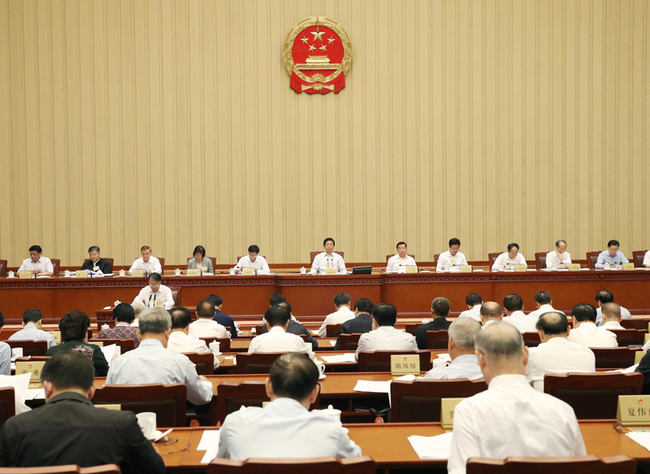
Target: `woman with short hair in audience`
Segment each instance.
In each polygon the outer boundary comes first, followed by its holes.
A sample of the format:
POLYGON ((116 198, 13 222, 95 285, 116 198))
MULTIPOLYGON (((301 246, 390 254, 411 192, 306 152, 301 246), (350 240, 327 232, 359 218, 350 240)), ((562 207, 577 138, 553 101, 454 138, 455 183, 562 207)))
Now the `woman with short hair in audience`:
POLYGON ((206 268, 203 273, 214 273, 211 259, 208 257, 206 257, 206 251, 204 247, 200 245, 195 247, 193 253, 194 257, 188 261, 187 268, 190 269, 199 269, 206 268))

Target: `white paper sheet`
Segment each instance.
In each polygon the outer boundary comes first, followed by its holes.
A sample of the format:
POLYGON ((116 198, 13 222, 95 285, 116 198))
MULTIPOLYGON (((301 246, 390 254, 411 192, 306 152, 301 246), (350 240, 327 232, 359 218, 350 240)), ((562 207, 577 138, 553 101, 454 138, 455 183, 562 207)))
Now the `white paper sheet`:
POLYGON ((335 346, 337 341, 333 340, 331 340, 330 343, 333 348, 335 346))
POLYGON ((16 375, 14 376, 0 375, 0 387, 13 387, 15 391, 15 394, 19 396, 21 400, 31 399, 29 398, 28 387, 31 376, 30 372, 26 374, 16 375))
POLYGON ((430 437, 418 436, 409 436, 408 439, 414 450, 420 459, 448 459, 450 454, 451 442, 453 433, 445 433, 440 435, 430 437))
POLYGON ((101 349, 109 365, 110 366, 114 356, 115 356, 117 349, 118 346, 115 344, 110 344, 112 345, 102 346, 101 349))
POLYGON ((319 332, 318 330, 312 330, 311 332, 312 334, 317 336, 319 332))
POLYGON ((34 400, 45 399, 45 393, 44 389, 28 389, 27 392, 28 392, 27 396, 29 400, 34 400))
POLYGON ((201 451, 205 450, 206 452, 202 459, 201 463, 208 464, 211 460, 215 458, 217 454, 219 445, 220 430, 205 430, 197 448, 197 450, 201 451))
POLYGON ((355 353, 344 353, 346 354, 327 356, 320 356, 326 363, 335 363, 352 362, 356 361, 355 357, 355 353))
POLYGON ((451 358, 449 353, 441 353, 439 354, 438 355, 438 359, 441 359, 445 361, 446 362, 451 362, 451 358))
POLYGON ((650 432, 627 432, 626 435, 633 440, 645 448, 650 452, 650 432))
POLYGON ((358 380, 353 390, 356 392, 381 393, 389 394, 390 390, 390 385, 393 380, 381 381, 374 381, 358 380))

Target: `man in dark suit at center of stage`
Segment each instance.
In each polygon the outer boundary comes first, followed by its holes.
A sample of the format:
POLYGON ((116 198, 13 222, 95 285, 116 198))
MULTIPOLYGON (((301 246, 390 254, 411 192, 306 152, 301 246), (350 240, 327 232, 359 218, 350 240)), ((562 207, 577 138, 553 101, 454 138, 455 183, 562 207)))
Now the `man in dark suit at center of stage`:
MULTIPOLYGON (((354 334, 367 333, 372 330, 372 323, 373 319, 370 313, 371 313, 374 306, 371 300, 367 298, 361 298, 354 303, 355 318, 347 321, 342 324, 340 330, 340 334, 354 334)), ((335 346, 335 350, 339 350, 339 342, 338 339, 335 346)))
POLYGON ((82 265, 81 270, 87 270, 96 272, 100 269, 103 274, 110 274, 112 270, 110 262, 101 258, 100 249, 98 246, 92 246, 88 249, 89 259, 82 265))
POLYGON ((79 352, 67 351, 56 354, 44 366, 41 377, 46 396, 46 405, 11 418, 0 428, 0 467, 15 467, 55 466, 71 464, 87 467, 108 464, 118 464, 122 473, 165 473, 165 465, 160 455, 156 453, 151 443, 144 436, 134 414, 128 411, 115 411, 95 407, 90 400, 95 393, 93 363, 79 352))
POLYGON ((450 310, 450 301, 442 297, 436 297, 432 303, 431 308, 433 320, 431 322, 418 326, 416 334, 417 348, 423 350, 427 348, 426 335, 427 331, 431 331, 448 330, 451 323, 446 318, 450 310))

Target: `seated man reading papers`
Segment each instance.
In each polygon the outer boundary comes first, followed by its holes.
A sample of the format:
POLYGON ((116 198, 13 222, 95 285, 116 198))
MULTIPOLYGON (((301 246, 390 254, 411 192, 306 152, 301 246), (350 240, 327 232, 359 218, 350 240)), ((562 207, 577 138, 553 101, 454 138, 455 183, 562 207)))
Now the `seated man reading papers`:
POLYGON ((434 361, 434 367, 424 375, 424 379, 455 379, 466 378, 472 380, 479 379, 483 377, 475 351, 475 340, 482 328, 478 322, 471 318, 456 319, 449 327, 448 344, 448 351, 451 359, 451 363, 445 367, 436 366, 436 361, 434 361))
POLYGON ((39 309, 31 308, 24 313, 22 322, 23 328, 10 336, 7 340, 46 340, 48 348, 56 346, 56 343, 53 336, 48 332, 42 330, 43 315, 39 309))

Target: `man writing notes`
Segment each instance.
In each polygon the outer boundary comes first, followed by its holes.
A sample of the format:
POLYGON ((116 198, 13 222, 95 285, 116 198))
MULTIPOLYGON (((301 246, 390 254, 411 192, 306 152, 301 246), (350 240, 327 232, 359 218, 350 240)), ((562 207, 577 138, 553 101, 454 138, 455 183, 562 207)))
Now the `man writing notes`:
POLYGON ((492 267, 493 272, 506 270, 508 268, 514 268, 515 265, 524 265, 527 269, 527 264, 525 259, 523 255, 519 253, 519 245, 516 243, 512 243, 508 245, 508 252, 505 252, 499 255, 495 261, 492 267))
POLYGON ((162 268, 159 259, 153 256, 152 255, 151 247, 147 246, 143 246, 141 249, 141 257, 135 260, 128 272, 131 273, 135 270, 144 270, 148 274, 157 273, 162 275, 162 268))
POLYGON ((18 272, 27 271, 31 272, 36 276, 52 276, 54 271, 52 262, 49 258, 42 256, 42 248, 38 245, 32 245, 29 249, 30 258, 24 260, 18 271, 18 272))
POLYGON ((48 332, 42 330, 43 315, 39 309, 31 308, 26 311, 23 316, 23 329, 16 332, 9 337, 8 340, 47 340, 48 349, 57 345, 53 336, 48 332))
POLYGON ((620 245, 617 240, 610 240, 607 245, 608 246, 608 250, 601 252, 598 257, 595 267, 601 269, 608 268, 621 269, 623 264, 629 262, 622 252, 618 250, 620 245))
POLYGON ((163 306, 167 309, 171 309, 174 305, 174 302, 170 288, 161 284, 162 278, 159 273, 152 273, 148 280, 148 286, 144 287, 135 298, 132 303, 133 306, 139 303, 147 307, 163 306))
POLYGON ((476 338, 475 344, 479 365, 489 389, 462 401, 455 408, 450 455, 447 468, 450 474, 465 474, 467 460, 473 456, 500 460, 512 456, 529 456, 533 457, 586 455, 586 450, 574 411, 568 404, 552 396, 539 392, 531 387, 525 375, 525 368, 528 361, 528 348, 524 346, 522 335, 514 326, 501 322, 496 322, 481 331, 476 338))
POLYGON ((436 267, 436 272, 445 272, 452 271, 458 267, 458 268, 463 265, 468 265, 465 255, 461 252, 459 250, 461 244, 460 240, 456 238, 452 238, 449 242, 449 250, 444 252, 439 255, 436 267))
POLYGON ((400 268, 400 267, 404 267, 404 273, 406 266, 415 266, 416 264, 415 260, 410 256, 406 254, 407 250, 407 244, 404 242, 399 242, 396 247, 398 253, 389 258, 387 264, 386 273, 398 273, 400 268))
POLYGON ((434 360, 434 367, 424 375, 424 379, 455 379, 466 378, 472 380, 479 379, 483 377, 475 351, 475 340, 482 329, 481 325, 473 319, 470 318, 456 319, 449 327, 448 350, 451 359, 451 363, 445 367, 441 367, 435 366, 436 362, 434 360))
POLYGON ((566 241, 562 240, 558 240, 555 245, 557 250, 546 253, 546 269, 563 268, 567 268, 572 263, 571 260, 570 255, 566 250, 567 245, 566 241))
POLYGON ((343 258, 341 255, 333 251, 335 246, 335 240, 329 237, 324 240, 323 245, 325 251, 319 254, 315 257, 310 270, 311 274, 313 275, 326 273, 327 268, 335 268, 338 273, 346 274, 347 272, 343 258))
POLYGON ((110 274, 112 271, 111 264, 107 261, 101 258, 100 249, 98 246, 91 246, 88 250, 89 260, 82 265, 81 270, 86 270, 94 272, 100 271, 104 274, 110 274))
POLYGON ((265 258, 259 255, 260 248, 256 245, 252 245, 248 247, 248 255, 240 258, 235 268, 236 274, 241 274, 243 268, 251 268, 255 270, 257 274, 266 274, 270 273, 270 269, 265 258))

